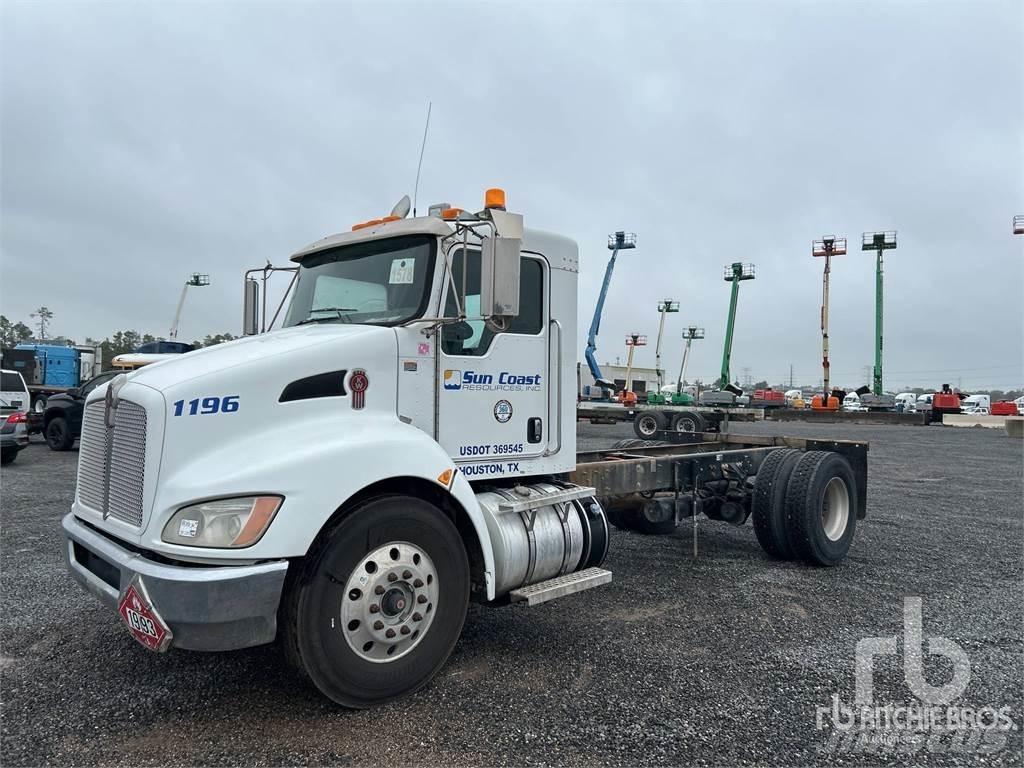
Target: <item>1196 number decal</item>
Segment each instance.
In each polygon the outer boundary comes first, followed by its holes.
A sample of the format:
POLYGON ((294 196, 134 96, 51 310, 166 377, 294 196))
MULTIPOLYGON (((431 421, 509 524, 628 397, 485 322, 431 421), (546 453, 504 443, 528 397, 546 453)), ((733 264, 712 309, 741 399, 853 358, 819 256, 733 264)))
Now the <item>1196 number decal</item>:
POLYGON ((179 400, 174 403, 174 416, 191 415, 209 415, 219 413, 233 413, 238 411, 240 406, 238 395, 219 397, 212 396, 187 400, 179 400))

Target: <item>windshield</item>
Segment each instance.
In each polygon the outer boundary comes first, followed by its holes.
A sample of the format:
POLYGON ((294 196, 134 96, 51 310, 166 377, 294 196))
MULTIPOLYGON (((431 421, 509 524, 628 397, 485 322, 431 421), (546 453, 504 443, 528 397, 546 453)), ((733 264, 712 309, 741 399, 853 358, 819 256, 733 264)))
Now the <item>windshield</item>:
POLYGON ((332 322, 381 325, 395 325, 422 315, 428 302, 437 240, 430 235, 415 235, 343 246, 305 257, 301 262, 295 291, 284 324, 289 327, 305 323, 332 322))

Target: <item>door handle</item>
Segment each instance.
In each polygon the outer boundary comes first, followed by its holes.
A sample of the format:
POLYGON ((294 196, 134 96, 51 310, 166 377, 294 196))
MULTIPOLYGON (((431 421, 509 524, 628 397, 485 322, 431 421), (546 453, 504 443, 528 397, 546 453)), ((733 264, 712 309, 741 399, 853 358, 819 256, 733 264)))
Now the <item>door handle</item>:
POLYGON ((540 443, 543 437, 543 423, 541 417, 529 417, 527 424, 527 443, 540 443))

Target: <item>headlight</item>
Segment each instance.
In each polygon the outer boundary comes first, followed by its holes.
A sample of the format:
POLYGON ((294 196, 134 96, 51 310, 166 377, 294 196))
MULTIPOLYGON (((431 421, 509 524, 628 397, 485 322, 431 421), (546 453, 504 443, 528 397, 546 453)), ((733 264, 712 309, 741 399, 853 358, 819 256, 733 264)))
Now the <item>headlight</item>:
POLYGON ((226 548, 241 548, 250 546, 260 539, 270 524, 283 500, 277 496, 256 496, 214 500, 184 507, 176 512, 167 523, 162 534, 162 540, 167 543, 199 547, 226 548))

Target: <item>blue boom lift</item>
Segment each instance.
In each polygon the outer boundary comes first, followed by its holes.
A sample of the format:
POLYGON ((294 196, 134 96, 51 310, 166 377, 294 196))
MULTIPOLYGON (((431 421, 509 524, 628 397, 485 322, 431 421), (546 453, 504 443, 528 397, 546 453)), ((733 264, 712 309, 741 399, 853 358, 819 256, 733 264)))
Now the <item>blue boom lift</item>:
POLYGON ((623 250, 636 248, 636 234, 619 231, 609 236, 607 248, 613 252, 607 265, 603 282, 595 308, 593 319, 589 331, 585 356, 590 372, 598 386, 602 391, 602 399, 609 399, 609 392, 614 392, 616 388, 614 383, 605 379, 595 358, 596 340, 599 330, 602 313, 618 253, 623 250))

